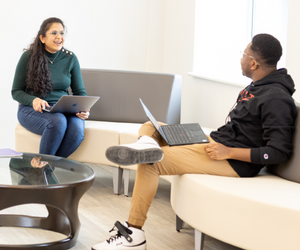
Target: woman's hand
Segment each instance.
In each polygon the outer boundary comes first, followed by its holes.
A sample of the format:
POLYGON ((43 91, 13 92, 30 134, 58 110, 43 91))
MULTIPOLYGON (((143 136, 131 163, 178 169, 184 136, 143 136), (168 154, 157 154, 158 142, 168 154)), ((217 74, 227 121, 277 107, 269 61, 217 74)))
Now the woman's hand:
POLYGON ((90 110, 84 112, 79 112, 75 114, 81 119, 84 120, 88 118, 90 114, 90 111, 89 113, 90 110))
POLYGON ((51 106, 47 103, 48 102, 39 98, 35 98, 32 103, 33 105, 34 110, 39 112, 43 113, 43 112, 42 108, 49 107, 51 106))
POLYGON ((31 163, 32 167, 37 168, 41 168, 48 164, 48 162, 44 161, 40 161, 41 159, 41 157, 34 157, 31 161, 31 163))

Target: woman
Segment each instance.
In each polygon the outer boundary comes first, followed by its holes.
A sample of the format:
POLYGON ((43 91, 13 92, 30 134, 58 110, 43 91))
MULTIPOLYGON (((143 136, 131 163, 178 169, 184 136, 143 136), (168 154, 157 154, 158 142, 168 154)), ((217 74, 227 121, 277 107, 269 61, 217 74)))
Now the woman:
POLYGON ((30 131, 36 134, 42 135, 39 152, 40 154, 57 155, 55 156, 67 157, 73 153, 79 146, 83 139, 85 124, 84 120, 89 117, 89 111, 72 114, 53 113, 43 112, 43 108, 53 105, 64 95, 68 95, 68 88, 70 87, 74 95, 79 95, 86 96, 86 94, 77 57, 72 52, 65 50, 63 46, 65 39, 65 27, 62 21, 57 18, 49 18, 43 22, 37 35, 34 41, 23 54, 18 63, 16 70, 12 88, 12 98, 20 103, 18 111, 18 119, 21 125, 30 131))

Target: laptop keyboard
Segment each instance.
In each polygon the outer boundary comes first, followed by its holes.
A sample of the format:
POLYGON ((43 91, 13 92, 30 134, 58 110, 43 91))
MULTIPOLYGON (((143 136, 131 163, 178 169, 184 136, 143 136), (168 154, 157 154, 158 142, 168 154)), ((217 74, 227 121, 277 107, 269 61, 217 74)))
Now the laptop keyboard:
POLYGON ((184 129, 184 125, 182 124, 180 125, 173 125, 163 126, 163 130, 166 135, 167 136, 170 143, 171 144, 184 144, 190 142, 191 134, 190 136, 189 132, 184 129))

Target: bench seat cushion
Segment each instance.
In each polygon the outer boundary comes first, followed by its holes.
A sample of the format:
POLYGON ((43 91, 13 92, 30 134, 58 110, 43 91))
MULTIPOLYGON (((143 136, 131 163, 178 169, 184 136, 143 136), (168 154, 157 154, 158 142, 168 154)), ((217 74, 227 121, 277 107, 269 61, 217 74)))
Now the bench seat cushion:
MULTIPOLYGON (((79 147, 69 158, 77 161, 91 163, 102 164, 110 166, 119 167, 119 165, 109 161, 105 156, 105 152, 108 147, 123 144, 127 144, 136 142, 138 138, 138 132, 142 124, 134 123, 106 122, 86 120, 84 137, 85 138, 79 147)), ((16 150, 21 152, 38 153, 40 144, 41 136, 30 132, 18 123, 15 128, 15 140, 16 150)), ((122 168, 132 170, 136 170, 138 165, 131 165, 122 168)), ((171 182, 173 176, 160 176, 170 182, 171 182)))
POLYGON ((205 175, 196 175, 188 174, 173 177, 171 192, 171 205, 178 216, 184 221, 197 230, 220 240, 239 247, 243 249, 253 249, 260 250, 270 249, 274 250, 289 249, 299 249, 300 243, 300 184, 285 180, 279 177, 263 171, 259 176, 252 178, 234 178, 205 175))
MULTIPOLYGON (((126 143, 130 143, 135 139, 137 139, 138 130, 142 124, 130 123, 106 122, 94 121, 86 120, 86 126, 84 135, 84 139, 79 148, 68 158, 82 162, 102 164, 113 166, 119 166, 111 162, 106 159, 105 154, 106 149, 111 146, 119 145, 120 141, 120 134, 127 135, 121 140, 126 143)), ((38 153, 41 136, 36 134, 32 133, 19 124, 17 124, 15 130, 16 150, 22 152, 38 153)))

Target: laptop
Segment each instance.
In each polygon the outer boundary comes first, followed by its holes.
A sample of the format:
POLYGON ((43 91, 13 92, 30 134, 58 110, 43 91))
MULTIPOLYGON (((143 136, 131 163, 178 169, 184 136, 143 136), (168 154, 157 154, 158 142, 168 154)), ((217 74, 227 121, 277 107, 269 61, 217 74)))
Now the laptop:
POLYGON ((56 104, 48 108, 42 109, 45 111, 50 112, 71 113, 83 112, 91 109, 92 106, 97 102, 100 97, 96 96, 83 96, 67 95, 63 95, 57 102, 56 104))
POLYGON ((59 184, 60 182, 58 180, 57 176, 55 175, 53 170, 50 165, 47 164, 47 165, 42 168, 44 168, 43 170, 44 180, 47 186, 48 185, 55 184, 59 184))
POLYGON ((160 125, 154 117, 146 106, 142 101, 140 98, 140 101, 146 114, 146 115, 153 125, 164 139, 170 147, 171 146, 184 145, 200 143, 209 143, 209 140, 198 123, 181 124, 173 125, 160 125))

